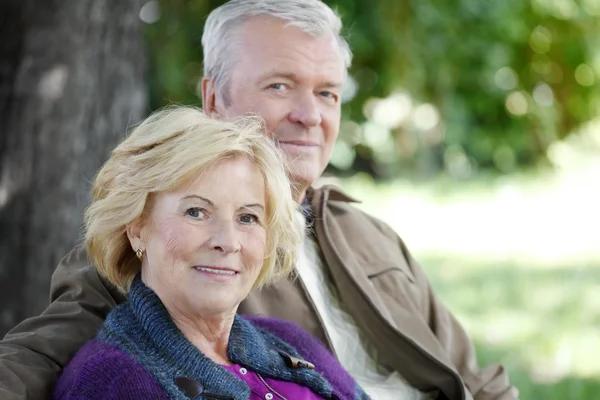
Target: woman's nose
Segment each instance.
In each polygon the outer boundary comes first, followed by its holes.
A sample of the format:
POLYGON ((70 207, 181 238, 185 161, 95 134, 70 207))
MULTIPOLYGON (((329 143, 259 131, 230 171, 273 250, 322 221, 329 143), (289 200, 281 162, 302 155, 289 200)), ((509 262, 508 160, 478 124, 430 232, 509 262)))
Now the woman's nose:
POLYGON ((233 221, 219 221, 214 228, 210 241, 210 245, 212 249, 225 253, 233 253, 239 251, 241 247, 237 231, 233 221))

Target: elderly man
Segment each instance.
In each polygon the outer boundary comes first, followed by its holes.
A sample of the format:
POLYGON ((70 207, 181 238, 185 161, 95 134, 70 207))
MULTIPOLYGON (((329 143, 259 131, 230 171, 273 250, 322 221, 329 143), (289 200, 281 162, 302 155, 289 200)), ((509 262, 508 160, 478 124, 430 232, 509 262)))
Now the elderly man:
MULTIPOLYGON (((207 21, 203 38, 205 77, 202 83, 203 107, 213 117, 226 118, 254 112, 265 119, 268 132, 286 154, 291 178, 299 202, 303 203, 308 226, 303 255, 296 267, 299 278, 253 294, 240 305, 240 313, 269 315, 294 321, 323 341, 373 399, 516 399, 517 390, 509 385, 506 372, 499 366, 482 369, 477 366, 472 343, 457 321, 435 296, 422 270, 399 237, 386 224, 363 213, 352 206, 352 199, 333 187, 311 188, 326 167, 339 131, 341 90, 351 59, 349 47, 340 35, 341 21, 331 9, 319 0, 232 0, 212 12, 207 21)), ((26 320, 12 330, 0 344, 0 398, 7 399, 44 399, 63 367, 84 343, 93 337, 106 314, 117 304, 125 300, 124 296, 99 278, 81 249, 75 249, 61 263, 53 276, 51 304, 42 315, 26 320)))

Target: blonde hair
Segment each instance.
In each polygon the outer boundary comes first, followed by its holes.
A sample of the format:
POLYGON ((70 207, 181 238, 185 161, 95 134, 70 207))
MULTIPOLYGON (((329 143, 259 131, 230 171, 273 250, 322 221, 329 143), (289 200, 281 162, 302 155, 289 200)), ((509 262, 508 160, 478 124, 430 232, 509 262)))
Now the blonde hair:
POLYGON ((126 139, 113 150, 110 158, 99 171, 93 183, 92 202, 85 212, 85 240, 88 254, 99 273, 120 289, 126 291, 141 267, 127 236, 126 226, 140 216, 143 221, 148 211, 150 195, 176 189, 220 161, 231 157, 244 156, 252 160, 262 173, 265 185, 266 209, 265 227, 266 231, 265 258, 254 288, 260 287, 288 275, 293 267, 303 235, 303 226, 299 219, 298 206, 294 201, 283 158, 272 142, 264 133, 262 119, 247 116, 234 121, 215 120, 208 117, 199 109, 188 107, 169 107, 153 114, 137 126, 126 139))

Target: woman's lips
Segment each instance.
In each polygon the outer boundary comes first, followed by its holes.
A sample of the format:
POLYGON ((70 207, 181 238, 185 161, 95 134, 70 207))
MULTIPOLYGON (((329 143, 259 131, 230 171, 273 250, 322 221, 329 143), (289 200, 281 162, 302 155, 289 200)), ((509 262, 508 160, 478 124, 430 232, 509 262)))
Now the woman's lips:
POLYGON ((217 277, 221 277, 225 278, 232 277, 238 274, 238 272, 232 269, 228 268, 217 267, 209 266, 195 266, 193 269, 201 273, 217 277))

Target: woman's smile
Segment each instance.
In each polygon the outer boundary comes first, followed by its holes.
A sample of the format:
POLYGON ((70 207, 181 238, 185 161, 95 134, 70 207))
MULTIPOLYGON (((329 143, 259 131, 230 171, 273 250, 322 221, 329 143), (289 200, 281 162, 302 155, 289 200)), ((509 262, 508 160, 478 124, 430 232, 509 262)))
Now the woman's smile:
POLYGON ((203 275, 213 278, 213 279, 226 280, 233 278, 239 274, 239 272, 232 269, 223 267, 205 266, 194 266, 193 269, 197 272, 203 275))

